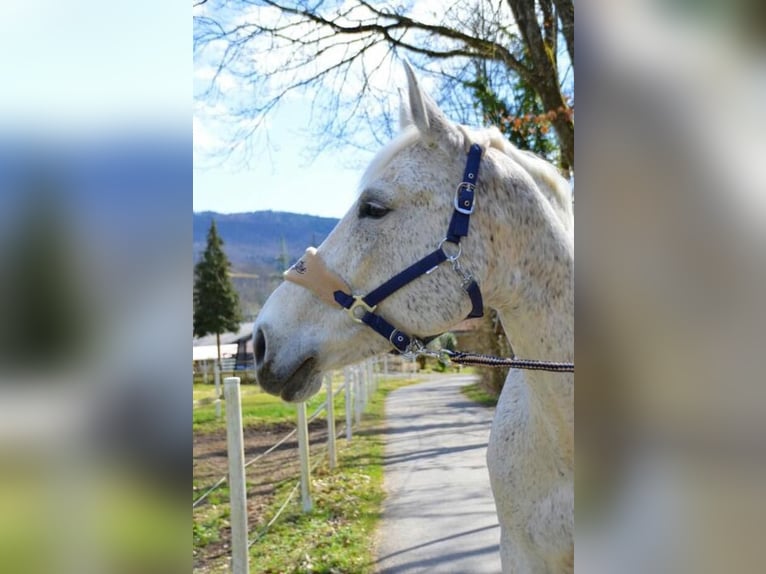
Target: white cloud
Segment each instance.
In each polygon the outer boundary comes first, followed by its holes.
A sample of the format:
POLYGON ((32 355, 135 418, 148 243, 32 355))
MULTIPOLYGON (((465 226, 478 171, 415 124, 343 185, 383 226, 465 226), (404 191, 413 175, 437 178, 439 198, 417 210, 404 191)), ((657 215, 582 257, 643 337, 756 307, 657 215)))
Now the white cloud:
POLYGON ((215 87, 222 92, 227 92, 235 89, 240 86, 239 80, 225 70, 220 71, 216 77, 216 68, 208 65, 196 66, 192 77, 203 82, 203 88, 207 88, 212 80, 215 78, 215 87))
POLYGON ((193 118, 193 142, 195 154, 199 151, 204 152, 213 150, 220 146, 221 142, 219 138, 214 135, 201 118, 195 115, 193 118))

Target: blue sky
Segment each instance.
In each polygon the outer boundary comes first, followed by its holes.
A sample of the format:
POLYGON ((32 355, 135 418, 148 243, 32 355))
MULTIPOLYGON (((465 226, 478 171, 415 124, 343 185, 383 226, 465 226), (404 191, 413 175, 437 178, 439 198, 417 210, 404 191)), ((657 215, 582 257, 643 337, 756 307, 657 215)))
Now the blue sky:
POLYGON ((127 230, 121 238, 140 229, 144 239, 150 239, 154 228, 169 236, 191 218, 191 112, 194 105, 189 81, 193 74, 192 50, 192 24, 186 5, 138 0, 122 5, 96 0, 40 1, 5 0, 0 21, 0 146, 0 199, 2 223, 12 222, 27 193, 22 182, 35 170, 57 184, 64 218, 87 237, 96 230, 93 221, 117 233, 127 230))
MULTIPOLYGON (((0 53, 4 54, 0 68, 4 84, 13 88, 0 90, 0 123, 4 135, 38 133, 47 140, 52 137, 69 143, 101 135, 111 136, 146 131, 190 133, 193 104, 192 19, 187 17, 188 4, 179 12, 179 4, 138 0, 124 5, 96 0, 72 0, 68 2, 9 0, 3 3, 3 16, 0 20, 0 53)), ((234 212, 270 209, 340 217, 353 201, 359 176, 370 155, 343 153, 342 161, 328 151, 311 163, 307 153, 312 140, 305 129, 306 107, 296 98, 271 118, 269 150, 260 149, 248 168, 233 162, 215 167, 203 166, 206 162, 194 163, 193 209, 234 212)))
POLYGON ((5 0, 0 20, 0 74, 5 88, 0 91, 0 123, 4 130, 42 131, 47 135, 55 131, 75 137, 94 130, 122 131, 183 125, 188 130, 192 97, 189 81, 193 71, 191 57, 192 18, 179 18, 179 3, 138 0, 125 4, 106 2, 100 0, 42 1, 5 0))
MULTIPOLYGON (((194 133, 195 158, 193 207, 195 211, 211 210, 228 213, 271 209, 340 218, 352 205, 362 173, 374 155, 374 150, 360 151, 349 146, 323 150, 318 156, 313 156, 316 130, 324 123, 322 117, 315 117, 313 124, 309 126, 313 99, 323 89, 339 89, 337 85, 322 87, 313 84, 302 92, 291 91, 268 116, 265 127, 259 126, 253 152, 248 155, 249 165, 243 166, 239 157, 220 163, 221 142, 232 141, 226 119, 227 111, 251 104, 245 100, 254 87, 226 70, 218 78, 216 85, 219 91, 218 99, 199 99, 195 102, 194 133)), ((295 47, 287 44, 275 48, 269 41, 262 45, 256 40, 249 56, 252 68, 240 62, 239 74, 266 73, 261 69, 279 69, 284 58, 292 58, 295 47)), ((366 58, 376 63, 375 80, 368 84, 377 93, 390 92, 395 104, 397 97, 393 84, 404 84, 404 72, 398 64, 393 70, 379 61, 388 50, 382 45, 366 53, 366 58)), ((223 44, 213 42, 195 56, 194 89, 198 94, 208 87, 223 50, 223 44)), ((214 18, 231 19, 232 24, 244 19, 268 19, 281 17, 268 7, 253 7, 225 15, 217 8, 214 18)), ((353 75, 344 79, 341 90, 353 96, 363 83, 353 75)), ((202 15, 213 8, 206 4, 195 8, 195 14, 202 15)), ((291 30, 296 36, 305 33, 305 24, 291 30)), ((308 58, 315 66, 328 65, 319 58, 308 58)), ((337 52, 325 51, 323 58, 336 58, 337 52)), ((308 73, 310 66, 298 73, 308 73)), ((273 87, 278 92, 279 79, 273 87)))
MULTIPOLYGON (((55 133, 74 139, 92 132, 123 133, 132 131, 153 130, 189 133, 189 112, 195 110, 190 82, 197 71, 191 57, 193 24, 179 4, 141 0, 122 5, 98 0, 42 1, 6 0, 0 20, 0 74, 7 89, 0 90, 0 125, 4 131, 55 133)), ((358 179, 373 153, 350 150, 326 150, 316 158, 309 155, 314 139, 307 128, 309 102, 296 94, 271 116, 269 124, 269 145, 258 147, 248 167, 233 161, 219 165, 195 159, 193 202, 194 211, 213 210, 227 213, 270 209, 337 217, 342 216, 354 201, 358 179)), ((198 138, 195 116, 195 153, 204 156, 204 138, 198 138)), ((217 137, 214 126, 204 124, 209 136, 217 137)))
MULTIPOLYGON (((284 211, 340 218, 354 202, 358 183, 365 166, 372 158, 372 152, 324 150, 315 158, 311 152, 313 139, 306 127, 308 120, 308 105, 303 99, 293 99, 280 108, 269 120, 269 144, 259 144, 248 165, 234 160, 218 165, 211 161, 195 161, 193 211, 216 211, 226 213, 266 210, 284 211)), ((196 151, 201 155, 199 142, 195 142, 196 151)))
MULTIPOLYGON (((199 98, 195 103, 194 130, 195 147, 193 207, 195 211, 209 210, 229 213, 270 209, 341 218, 353 203, 360 177, 373 154, 347 147, 325 150, 317 157, 309 156, 314 144, 314 133, 325 122, 319 117, 309 126, 310 112, 315 95, 320 102, 328 91, 341 94, 344 101, 353 101, 363 88, 379 96, 388 93, 394 110, 398 99, 396 87, 406 88, 404 73, 399 60, 389 58, 386 45, 377 45, 363 53, 364 69, 373 71, 362 80, 359 73, 351 72, 340 84, 331 79, 324 86, 312 81, 302 92, 290 91, 258 130, 254 151, 248 154, 249 164, 244 166, 237 159, 220 162, 221 143, 232 141, 231 128, 226 122, 227 112, 264 104, 268 95, 276 94, 286 85, 309 77, 318 70, 336 63, 341 56, 329 39, 318 52, 315 45, 302 43, 308 53, 301 54, 294 41, 248 37, 246 21, 282 26, 291 21, 283 36, 298 38, 312 37, 314 25, 282 14, 276 9, 260 5, 227 9, 205 4, 195 8, 194 15, 209 16, 235 31, 231 39, 234 45, 248 45, 219 73, 216 67, 224 56, 226 41, 214 39, 195 55, 194 90, 201 94, 216 76, 216 96, 211 98, 199 98), (260 82, 255 84, 241 78, 258 75, 260 82), (255 103, 247 99, 253 92, 255 103)), ((439 0, 423 0, 412 6, 412 13, 425 21, 439 22, 444 8, 439 0)), ((432 89, 433 78, 420 76, 424 89, 432 89)), ((562 39, 562 68, 566 69, 566 50, 562 39)), ((366 109, 367 113, 376 114, 378 109, 366 109)))

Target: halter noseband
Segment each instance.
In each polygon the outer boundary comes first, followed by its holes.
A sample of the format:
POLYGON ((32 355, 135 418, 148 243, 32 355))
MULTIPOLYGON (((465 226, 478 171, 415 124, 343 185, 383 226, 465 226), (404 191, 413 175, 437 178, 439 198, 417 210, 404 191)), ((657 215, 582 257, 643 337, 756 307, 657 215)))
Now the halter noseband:
POLYGON ((432 272, 443 262, 448 261, 463 280, 462 287, 471 300, 472 309, 466 318, 483 317, 483 305, 482 296, 477 282, 469 272, 462 268, 458 260, 461 254, 460 239, 468 234, 469 220, 474 208, 474 198, 482 152, 482 148, 474 143, 468 151, 466 165, 462 182, 458 185, 454 201, 454 209, 447 233, 435 250, 391 278, 365 296, 351 295, 352 291, 343 279, 327 268, 314 247, 309 247, 303 257, 284 273, 285 279, 309 289, 325 302, 331 305, 336 304, 346 309, 350 317, 355 321, 365 324, 387 339, 401 354, 412 354, 425 346, 423 341, 396 328, 375 312, 377 305, 387 297, 419 277, 432 272), (446 243, 454 245, 448 250, 444 249, 446 243))

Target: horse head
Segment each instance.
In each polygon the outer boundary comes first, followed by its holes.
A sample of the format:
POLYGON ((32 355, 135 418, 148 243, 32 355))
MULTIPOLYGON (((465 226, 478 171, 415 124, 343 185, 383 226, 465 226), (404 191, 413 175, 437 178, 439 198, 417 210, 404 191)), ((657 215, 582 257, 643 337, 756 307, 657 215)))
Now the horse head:
MULTIPOLYGON (((353 294, 365 294, 435 248, 444 237, 452 212, 456 186, 462 176, 469 140, 465 130, 449 121, 429 96, 422 91, 410 67, 406 66, 408 85, 408 103, 401 101, 400 134, 376 155, 362 177, 358 199, 316 251, 309 254, 328 276, 345 283, 353 294)), ((295 282, 286 281, 273 292, 260 312, 254 327, 254 350, 257 378, 262 388, 289 401, 302 401, 319 390, 322 372, 340 367, 389 350, 391 344, 366 326, 354 321, 337 305, 295 282)), ((441 266, 394 293, 378 305, 377 312, 392 324, 418 337, 425 337, 446 331, 464 318, 471 308, 471 302, 461 287, 460 279, 449 266, 441 266)), ((475 247, 478 237, 469 235, 464 242, 461 263, 476 275, 487 263, 475 247)), ((305 257, 292 268, 299 276, 305 272, 305 257)))
POLYGON ((437 105, 420 87, 411 67, 405 65, 408 84, 407 97, 401 99, 400 134, 377 154, 362 176, 358 199, 318 249, 309 251, 286 275, 287 280, 274 291, 261 310, 254 326, 254 352, 257 378, 262 388, 289 401, 303 401, 319 390, 322 372, 345 366, 391 349, 392 342, 358 321, 353 308, 347 314, 341 307, 351 307, 352 296, 365 295, 440 246, 456 209, 456 188, 467 172, 467 155, 481 162, 477 195, 478 210, 471 220, 470 233, 444 250, 448 257, 459 257, 459 273, 450 265, 436 265, 378 303, 375 312, 395 328, 421 340, 446 331, 477 309, 475 293, 466 288, 468 274, 477 280, 488 300, 498 295, 508 283, 506 276, 499 281, 494 253, 500 249, 522 262, 530 228, 539 220, 556 220, 561 232, 571 227, 571 206, 565 182, 549 163, 512 147, 495 128, 472 131, 447 119, 437 105), (523 208, 515 211, 521 233, 518 242, 507 233, 510 206, 506 187, 513 187, 523 208), (534 220, 524 209, 534 203, 545 216, 534 220), (341 303, 332 294, 341 291, 349 294, 341 303))

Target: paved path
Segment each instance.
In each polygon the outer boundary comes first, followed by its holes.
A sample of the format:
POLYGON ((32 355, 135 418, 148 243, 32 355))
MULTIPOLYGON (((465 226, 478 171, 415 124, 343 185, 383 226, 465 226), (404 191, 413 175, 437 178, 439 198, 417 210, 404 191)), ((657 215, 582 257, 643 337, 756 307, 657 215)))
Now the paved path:
POLYGON ((493 410, 468 401, 458 389, 472 381, 470 377, 445 376, 394 391, 387 397, 386 408, 387 427, 385 451, 384 482, 387 498, 383 508, 383 517, 378 534, 377 571, 381 574, 430 573, 479 574, 500 572, 499 530, 485 462, 486 450, 493 410))

